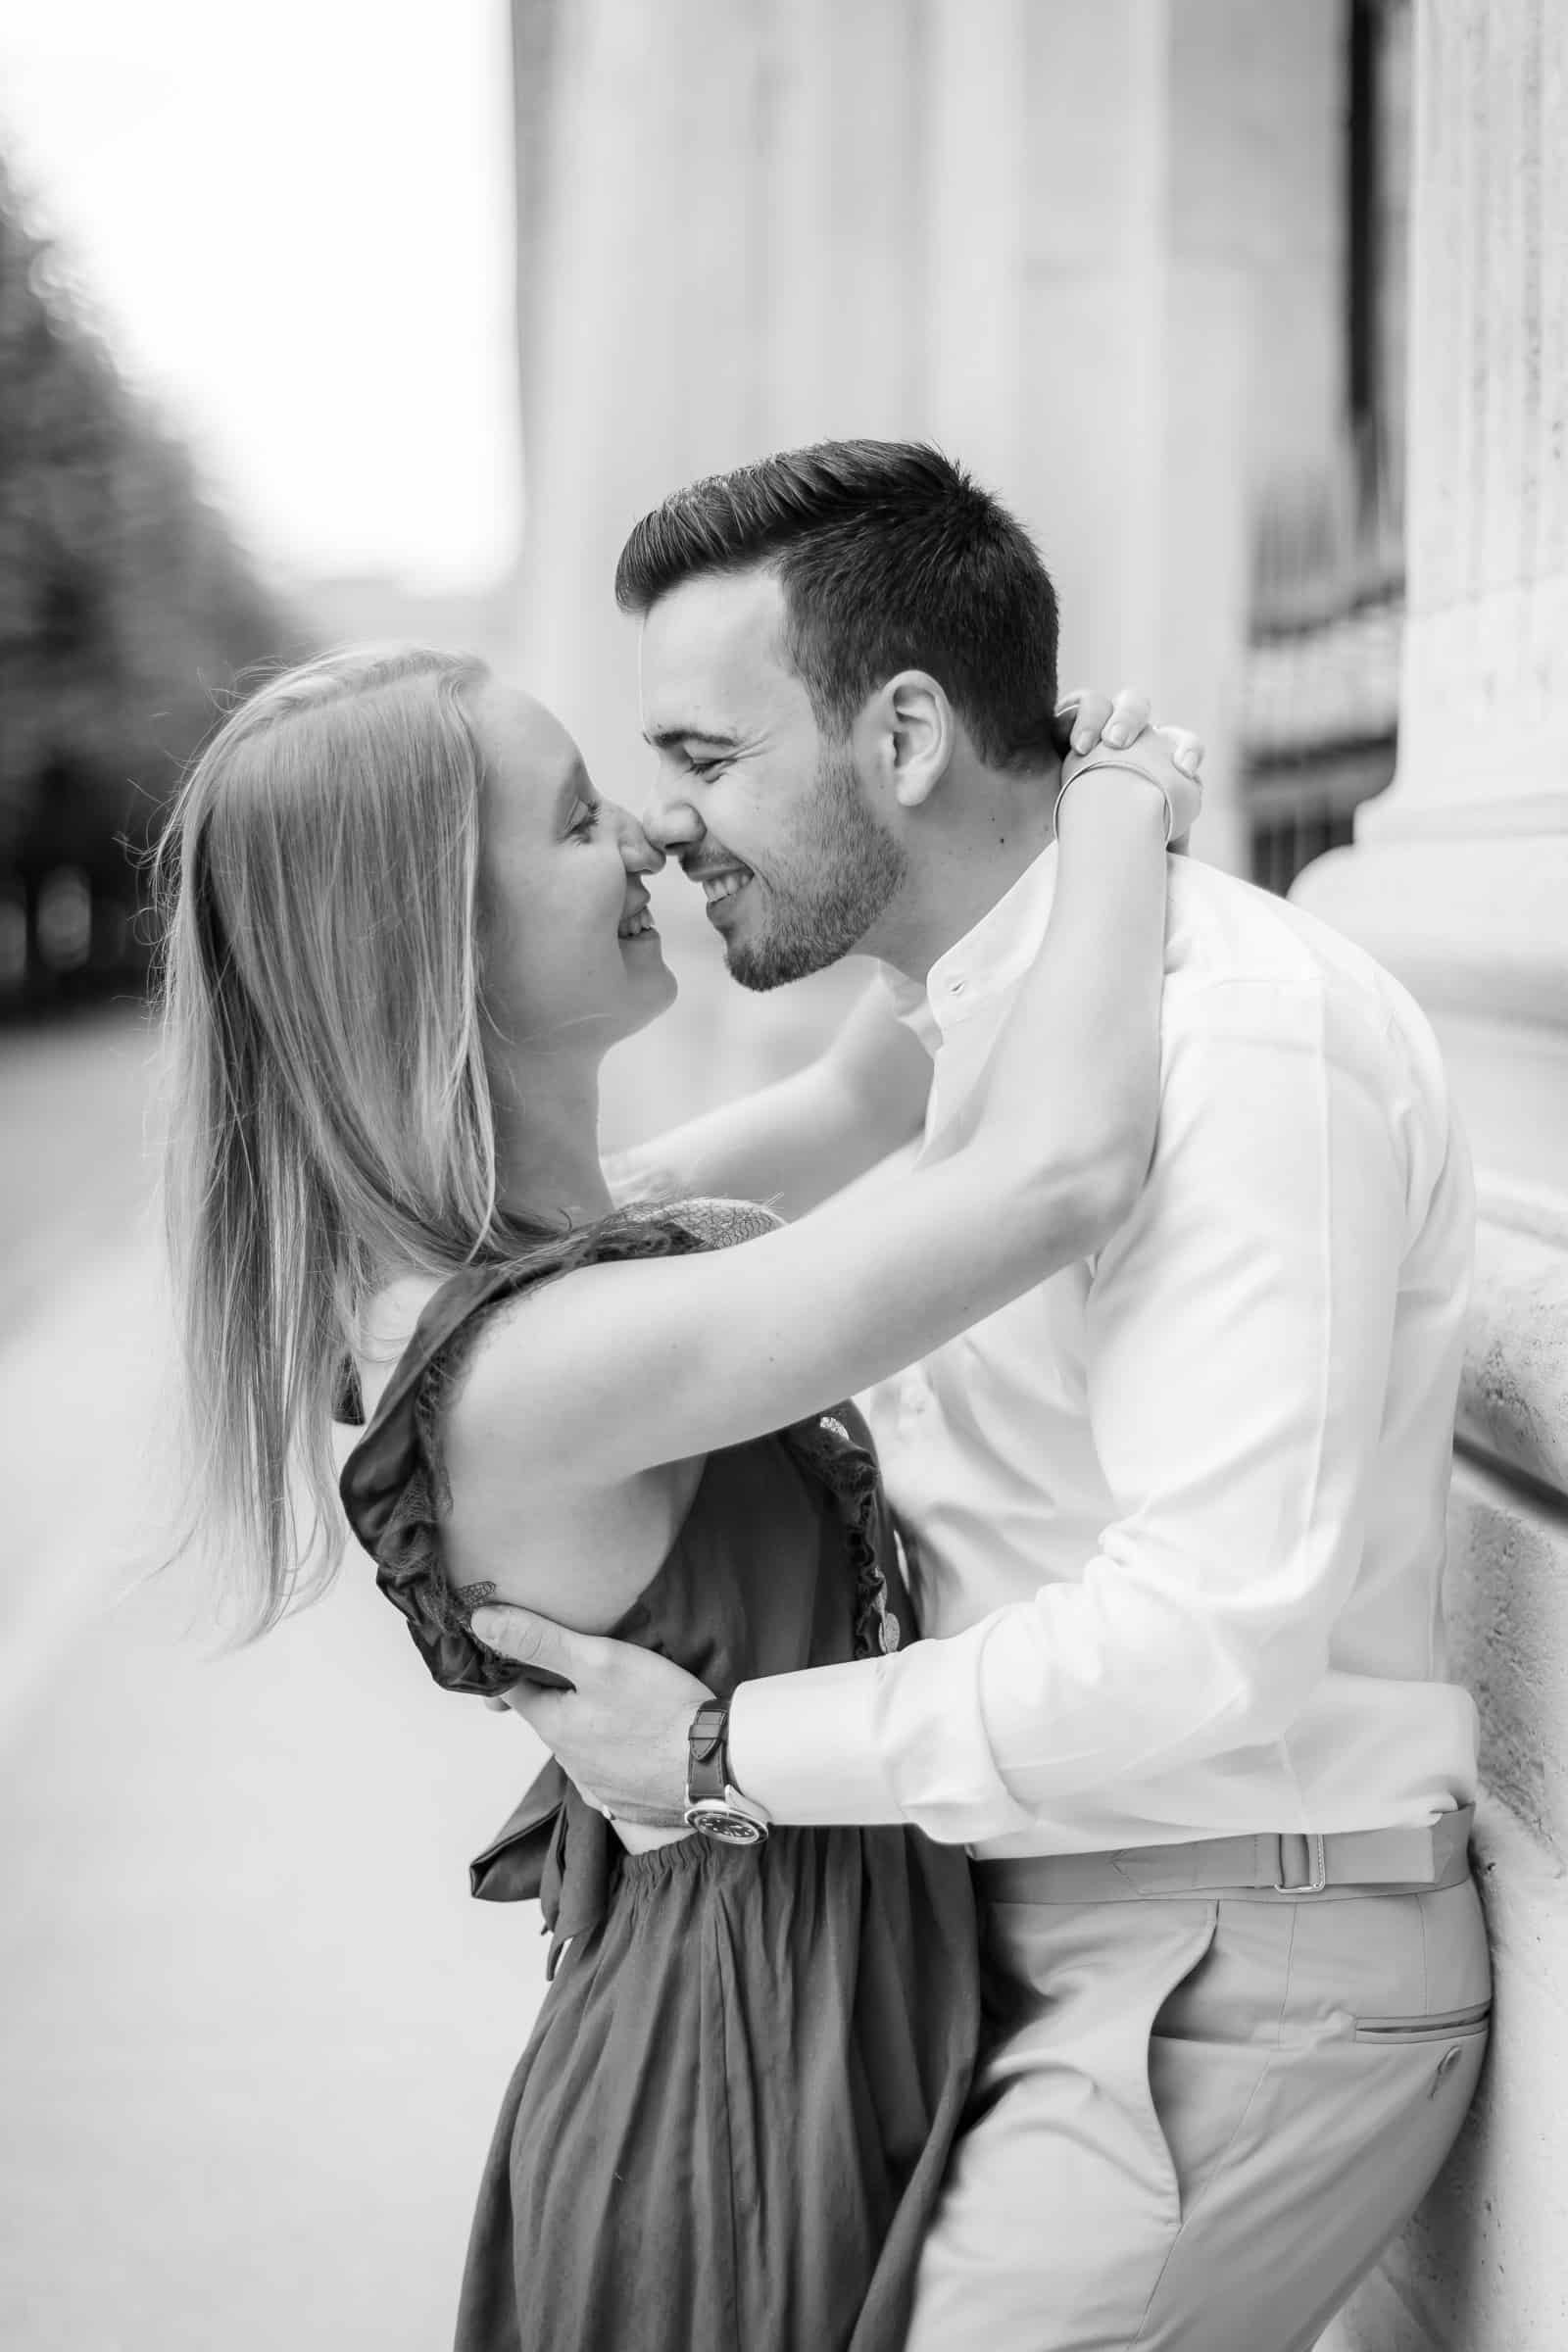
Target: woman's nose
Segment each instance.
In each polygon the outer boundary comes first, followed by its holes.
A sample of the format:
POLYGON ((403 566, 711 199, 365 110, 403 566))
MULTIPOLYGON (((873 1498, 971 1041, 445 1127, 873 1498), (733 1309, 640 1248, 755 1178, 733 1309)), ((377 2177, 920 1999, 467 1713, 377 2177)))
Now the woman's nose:
POLYGON ((628 811, 620 810, 618 814, 619 844, 624 867, 629 874, 643 874, 659 872, 665 861, 663 850, 651 840, 641 824, 628 811))

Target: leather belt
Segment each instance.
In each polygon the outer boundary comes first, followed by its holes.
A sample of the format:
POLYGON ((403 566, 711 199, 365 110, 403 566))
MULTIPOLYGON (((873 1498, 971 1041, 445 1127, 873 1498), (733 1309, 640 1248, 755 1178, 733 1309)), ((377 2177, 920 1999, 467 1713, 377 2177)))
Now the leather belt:
POLYGON ((975 1878, 981 1893, 993 1902, 1074 1903, 1218 1893, 1297 1897, 1399 1891, 1432 1891, 1461 1884, 1470 1875, 1469 1838, 1475 1808, 1467 1806, 1442 1814, 1432 1826, 1329 1834, 1255 1834, 1104 1853, 1020 1856, 975 1862, 975 1878))

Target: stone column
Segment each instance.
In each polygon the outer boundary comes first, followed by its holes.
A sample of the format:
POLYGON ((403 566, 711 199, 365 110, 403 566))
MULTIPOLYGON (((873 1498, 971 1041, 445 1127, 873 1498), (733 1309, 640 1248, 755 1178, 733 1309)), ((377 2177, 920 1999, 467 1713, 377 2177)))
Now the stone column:
POLYGON ((1479 1834, 1498 1989, 1495 2035, 1482 2093, 1459 2150, 1408 2233, 1346 2315, 1344 2340, 1359 2352, 1556 2352, 1568 2339, 1568 2127, 1561 2087, 1568 2047, 1568 14, 1556 0, 1418 0, 1408 544, 1409 605, 1396 783, 1361 813, 1355 845, 1309 867, 1295 896, 1364 942, 1419 998, 1439 1034, 1478 1160, 1481 1223, 1451 1516, 1447 1597, 1454 1664, 1481 1703, 1484 1786, 1479 1834))

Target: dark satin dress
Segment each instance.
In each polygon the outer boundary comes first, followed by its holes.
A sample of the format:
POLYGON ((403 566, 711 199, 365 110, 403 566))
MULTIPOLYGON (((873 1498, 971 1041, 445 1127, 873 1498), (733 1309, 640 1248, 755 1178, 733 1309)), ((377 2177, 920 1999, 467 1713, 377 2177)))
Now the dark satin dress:
MULTIPOLYGON (((966 2097, 980 2013, 976 1932, 966 1856, 904 1828, 777 1828, 760 1848, 732 1848, 696 1837, 633 1857, 552 1763, 471 1871, 481 1899, 540 1899, 554 1937, 551 1984, 503 2104, 479 2193, 461 2297, 457 2352, 896 2352, 905 2340, 915 2264, 966 2097)), ((710 1456, 676 1542, 615 1634, 670 1656, 725 1697, 741 1680, 888 1650, 910 1632, 910 1610, 867 1436, 851 1406, 710 1456)), ((477 1645, 466 1620, 490 1588, 452 1592, 441 1567, 441 1396, 487 1313, 537 1278, 502 1267, 459 1275, 432 1298, 341 1482, 348 1516, 438 1682, 455 1690, 497 1691, 519 1671, 477 1645)), ((675 1210, 634 1246, 679 1251, 710 1246, 712 1236, 675 1210)), ((601 1241, 569 1262, 630 1253, 601 1241)))

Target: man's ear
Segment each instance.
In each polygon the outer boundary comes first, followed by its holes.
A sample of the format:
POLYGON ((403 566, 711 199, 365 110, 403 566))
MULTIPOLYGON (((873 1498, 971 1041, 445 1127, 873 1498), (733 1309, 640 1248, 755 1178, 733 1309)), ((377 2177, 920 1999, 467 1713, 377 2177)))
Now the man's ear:
POLYGON ((906 669, 887 681, 861 714, 871 729, 870 749, 873 762, 901 808, 912 810, 924 805, 946 776, 956 745, 956 720, 943 688, 928 672, 906 669))

